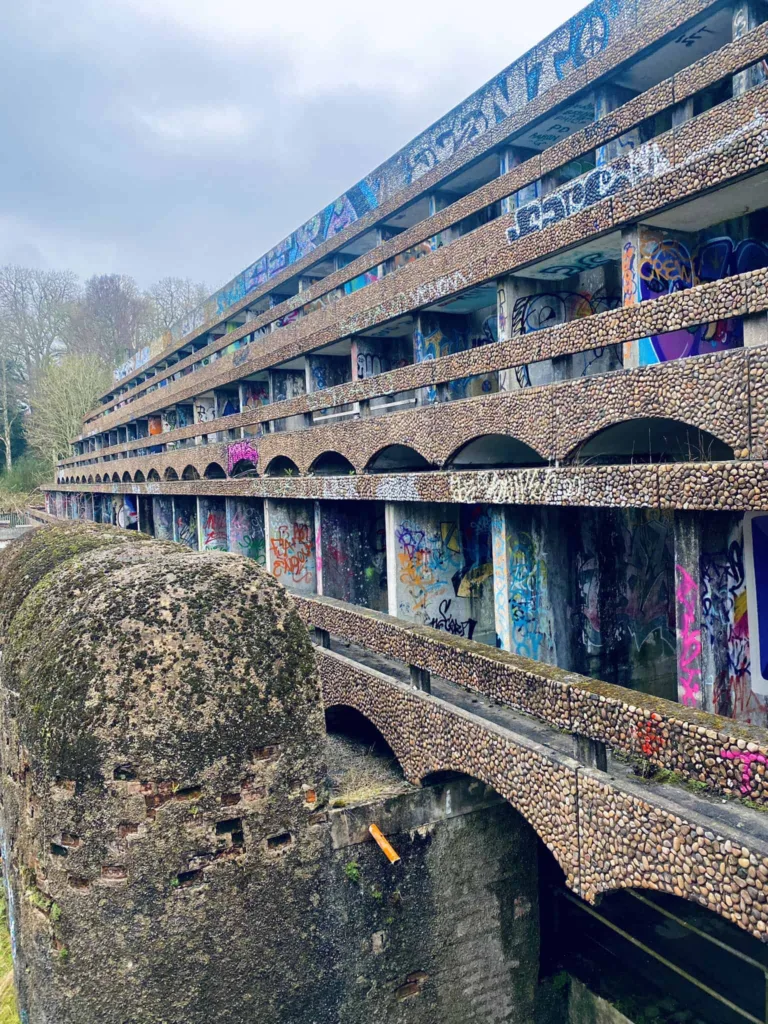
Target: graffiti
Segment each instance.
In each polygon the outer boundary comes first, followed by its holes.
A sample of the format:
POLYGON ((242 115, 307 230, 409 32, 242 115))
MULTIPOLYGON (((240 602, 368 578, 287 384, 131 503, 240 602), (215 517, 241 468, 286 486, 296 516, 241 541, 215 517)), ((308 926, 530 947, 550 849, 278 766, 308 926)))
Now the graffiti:
POLYGON ((246 381, 243 385, 243 395, 244 405, 245 409, 269 404, 269 391, 267 382, 261 381, 246 381))
POLYGON ((697 663, 702 652, 701 630, 696 627, 698 586, 684 567, 678 564, 675 568, 679 578, 676 594, 680 621, 678 625, 679 648, 678 659, 678 681, 682 689, 682 703, 688 706, 697 706, 700 687, 701 669, 697 663))
POLYGON ((547 564, 536 538, 532 534, 522 532, 515 535, 509 555, 508 601, 512 642, 512 649, 517 655, 541 661, 543 645, 552 634, 553 625, 541 599, 547 583, 547 564))
POLYGON ((622 303, 624 307, 636 306, 638 299, 636 281, 636 250, 634 244, 630 239, 624 244, 622 258, 622 303))
POLYGON ((578 274, 590 271, 613 262, 615 258, 614 253, 598 251, 575 255, 571 255, 565 263, 554 263, 537 270, 537 277, 552 279, 566 278, 578 274))
MULTIPOLYGON (((417 363, 434 360, 442 357, 456 354, 469 348, 476 348, 496 341, 498 337, 497 317, 495 313, 482 322, 479 333, 472 338, 463 328, 463 324, 457 325, 447 317, 433 316, 423 316, 422 321, 424 330, 415 330, 414 335, 414 354, 417 363)), ((449 381, 446 386, 449 399, 454 400, 466 397, 475 378, 470 376, 449 381)), ((438 389, 434 386, 430 386, 425 389, 428 403, 438 402, 438 389)), ((486 390, 481 384, 481 390, 486 390)))
POLYGON ((742 763, 742 781, 740 787, 740 792, 744 795, 749 795, 753 788, 751 774, 751 766, 756 763, 764 765, 768 764, 768 759, 761 753, 743 751, 721 750, 720 756, 724 759, 742 763))
POLYGON ((229 547, 232 552, 244 555, 264 565, 265 560, 265 543, 263 510, 258 504, 243 501, 238 501, 232 503, 232 512, 229 524, 229 547))
POLYGON ((151 357, 151 352, 150 347, 146 346, 113 371, 113 379, 117 382, 121 381, 135 372, 148 363, 151 357))
POLYGON ((231 476, 234 468, 239 463, 243 462, 251 464, 255 469, 259 460, 259 451, 249 440, 245 439, 228 446, 227 451, 227 474, 231 476))
POLYGON ((197 528, 197 516, 191 503, 188 507, 180 506, 179 499, 176 499, 176 516, 175 525, 176 541, 192 549, 197 549, 198 545, 197 528))
POLYGON ((155 524, 155 538, 161 540, 173 540, 173 513, 172 500, 168 498, 155 498, 153 501, 153 516, 155 524))
MULTIPOLYGON (((535 294, 518 298, 513 305, 510 330, 512 336, 524 334, 546 329, 577 319, 587 317, 620 306, 619 296, 611 296, 601 290, 594 293, 565 291, 535 294)), ((586 376, 595 365, 606 356, 620 362, 620 345, 604 346, 574 356, 585 361, 580 376, 586 376)), ((526 364, 513 368, 520 388, 531 387, 530 369, 526 364)))
POLYGON ((216 417, 214 400, 199 399, 194 406, 194 419, 196 423, 213 421, 216 417))
POLYGON ((344 293, 348 295, 353 293, 379 280, 378 271, 375 269, 361 274, 351 280, 344 283, 344 293))
POLYGON ((656 177, 670 169, 670 162, 655 142, 625 154, 607 166, 598 168, 547 195, 513 211, 514 224, 507 229, 507 238, 510 245, 532 233, 542 230, 567 218, 580 211, 636 185, 644 180, 656 177))
POLYGON ((653 757, 659 754, 667 743, 659 729, 658 723, 662 720, 658 714, 653 713, 650 720, 643 720, 635 726, 635 738, 643 754, 648 757, 653 757))
POLYGON ((725 550, 701 555, 701 600, 702 618, 711 645, 725 651, 726 657, 725 665, 716 667, 713 683, 713 709, 717 714, 731 716, 745 722, 757 721, 762 724, 768 708, 751 688, 751 662, 746 579, 743 555, 743 545, 740 539, 731 542, 725 550))
MULTIPOLYGON (((768 266, 768 247, 755 239, 746 239, 736 244, 728 237, 715 238, 705 242, 691 253, 683 242, 654 233, 643 239, 637 270, 637 277, 640 299, 644 301, 690 288, 705 283, 768 266)), ((640 347, 642 363, 647 364, 741 346, 743 338, 742 320, 738 317, 670 332, 643 340, 640 347)))
POLYGON ((208 507, 203 528, 203 550, 227 550, 227 537, 226 516, 224 506, 215 505, 211 502, 204 502, 208 507))
POLYGON ((425 624, 433 628, 445 631, 452 635, 472 639, 477 622, 470 618, 460 621, 451 613, 451 599, 444 599, 439 606, 438 615, 434 617, 426 617, 425 624))
POLYGON ((312 544, 311 529, 309 524, 294 522, 280 525, 277 530, 277 536, 270 538, 270 550, 272 558, 272 574, 279 579, 284 576, 290 577, 293 583, 312 582, 312 544))
MULTIPOLYGON (((692 47, 708 35, 715 35, 714 31, 707 26, 703 25, 684 33, 676 38, 675 42, 688 48, 692 47)), ((734 30, 733 37, 738 39, 737 23, 738 13, 734 18, 734 30)))

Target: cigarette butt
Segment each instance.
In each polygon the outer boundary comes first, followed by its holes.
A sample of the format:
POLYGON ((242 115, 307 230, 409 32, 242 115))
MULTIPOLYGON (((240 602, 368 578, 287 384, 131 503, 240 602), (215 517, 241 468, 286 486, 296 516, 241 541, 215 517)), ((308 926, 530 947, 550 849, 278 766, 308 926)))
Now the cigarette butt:
POLYGON ((377 844, 387 857, 389 861, 393 864, 399 861, 400 857, 380 830, 376 824, 369 825, 369 832, 377 844))

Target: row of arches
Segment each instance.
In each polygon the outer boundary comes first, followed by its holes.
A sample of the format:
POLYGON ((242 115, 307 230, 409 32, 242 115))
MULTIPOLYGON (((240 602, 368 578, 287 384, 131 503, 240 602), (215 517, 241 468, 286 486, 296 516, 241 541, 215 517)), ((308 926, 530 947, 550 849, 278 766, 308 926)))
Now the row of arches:
MULTIPOLYGON (((731 461, 734 456, 733 448, 709 432, 678 420, 663 418, 644 418, 622 422, 598 431, 572 451, 563 461, 564 465, 605 465, 649 463, 731 461)), ((390 443, 373 454, 362 467, 357 467, 347 456, 336 450, 328 450, 318 455, 309 466, 308 473, 315 476, 347 476, 362 471, 368 473, 421 472, 439 468, 462 470, 544 467, 549 463, 532 446, 509 434, 491 433, 471 438, 456 448, 440 466, 430 462, 415 444, 390 443)), ((69 475, 59 479, 59 483, 129 483, 162 480, 159 471, 153 468, 146 475, 139 469, 132 475, 129 471, 90 475, 69 475)), ((266 464, 263 475, 269 477, 302 476, 299 465, 286 454, 276 454, 266 464)), ((179 473, 172 467, 165 468, 162 478, 167 481, 201 479, 200 472, 190 463, 179 473)), ((212 460, 201 474, 203 479, 228 479, 228 474, 220 463, 212 460)), ((253 463, 243 460, 232 467, 229 479, 255 476, 253 463)))

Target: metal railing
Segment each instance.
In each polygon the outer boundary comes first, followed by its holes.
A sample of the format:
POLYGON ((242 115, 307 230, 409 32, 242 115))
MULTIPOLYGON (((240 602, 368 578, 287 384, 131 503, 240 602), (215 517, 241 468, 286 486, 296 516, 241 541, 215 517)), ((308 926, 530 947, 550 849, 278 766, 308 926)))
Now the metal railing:
POLYGON ((16 528, 17 527, 30 525, 30 518, 26 512, 10 511, 4 512, 0 510, 0 529, 16 528))

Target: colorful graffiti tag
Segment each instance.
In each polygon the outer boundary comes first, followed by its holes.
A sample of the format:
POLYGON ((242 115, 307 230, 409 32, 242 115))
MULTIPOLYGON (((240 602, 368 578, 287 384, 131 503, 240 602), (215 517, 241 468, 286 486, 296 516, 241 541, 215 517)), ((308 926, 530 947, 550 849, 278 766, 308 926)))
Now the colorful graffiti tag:
POLYGON ((229 549, 233 552, 253 559, 260 564, 265 564, 266 557, 266 547, 263 509, 260 503, 243 500, 232 500, 230 507, 229 526, 229 549))
POLYGON ((312 581, 313 571, 312 563, 313 557, 312 530, 308 523, 293 522, 277 526, 276 536, 270 537, 270 548, 272 563, 272 573, 278 579, 286 577, 294 584, 308 583, 312 581))
MULTIPOLYGON (((746 239, 737 243, 727 236, 709 239, 691 251, 683 241, 653 233, 643 237, 637 267, 637 290, 642 301, 684 290, 705 283, 768 266, 768 246, 756 240, 746 239)), ((693 355, 739 347, 743 340, 742 318, 734 318, 669 332, 640 341, 640 363, 645 365, 693 355)), ((628 254, 625 246, 625 280, 632 273, 627 264, 628 255, 634 260, 634 252, 628 254)), ((625 290, 630 286, 627 280, 625 290)))
POLYGON ((678 660, 678 682, 681 692, 681 702, 686 705, 696 707, 700 702, 700 688, 701 673, 700 658, 702 650, 701 631, 697 624, 697 611, 698 585, 683 566, 678 564, 676 568, 678 583, 676 594, 678 605, 678 625, 677 629, 679 641, 678 660))
POLYGON ((255 470, 258 464, 259 458, 259 451, 249 440, 245 439, 228 446, 227 451, 227 474, 231 476, 235 467, 242 463, 247 465, 241 466, 241 470, 247 470, 248 464, 255 470))

